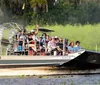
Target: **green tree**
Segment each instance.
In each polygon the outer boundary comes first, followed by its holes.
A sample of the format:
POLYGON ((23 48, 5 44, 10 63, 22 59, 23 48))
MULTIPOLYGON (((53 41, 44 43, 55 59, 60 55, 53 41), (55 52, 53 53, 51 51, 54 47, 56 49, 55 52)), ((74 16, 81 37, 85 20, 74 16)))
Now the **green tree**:
POLYGON ((31 7, 32 9, 33 7, 34 13, 38 13, 38 11, 43 11, 45 10, 45 6, 47 5, 47 0, 29 0, 31 7), (40 10, 39 9, 40 7, 40 10))

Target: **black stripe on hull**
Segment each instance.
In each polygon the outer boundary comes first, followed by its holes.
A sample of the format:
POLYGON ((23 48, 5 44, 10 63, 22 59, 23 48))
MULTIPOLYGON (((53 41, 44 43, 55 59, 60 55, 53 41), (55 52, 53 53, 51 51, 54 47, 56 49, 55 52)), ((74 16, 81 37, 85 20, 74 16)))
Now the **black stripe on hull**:
POLYGON ((85 51, 84 53, 72 60, 68 62, 63 64, 62 66, 67 66, 78 67, 80 69, 87 69, 91 68, 89 69, 94 68, 100 68, 100 53, 91 51, 85 51))
POLYGON ((68 60, 0 60, 0 65, 50 65, 48 64, 55 65, 60 65, 66 62, 68 62, 68 60))

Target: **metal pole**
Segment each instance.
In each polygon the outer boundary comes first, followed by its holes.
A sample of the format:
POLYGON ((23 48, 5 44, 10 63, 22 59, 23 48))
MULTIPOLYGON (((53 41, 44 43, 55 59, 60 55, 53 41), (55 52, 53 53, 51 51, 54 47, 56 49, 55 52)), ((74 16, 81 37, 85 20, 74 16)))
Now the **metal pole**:
POLYGON ((97 44, 95 49, 96 51, 97 53, 97 44))
POLYGON ((0 58, 1 60, 2 51, 1 40, 0 41, 0 58))
POLYGON ((3 34, 4 28, 1 24, 0 27, 0 59, 2 54, 2 49, 1 42, 3 34))
POLYGON ((63 57, 65 54, 65 39, 63 39, 63 57))

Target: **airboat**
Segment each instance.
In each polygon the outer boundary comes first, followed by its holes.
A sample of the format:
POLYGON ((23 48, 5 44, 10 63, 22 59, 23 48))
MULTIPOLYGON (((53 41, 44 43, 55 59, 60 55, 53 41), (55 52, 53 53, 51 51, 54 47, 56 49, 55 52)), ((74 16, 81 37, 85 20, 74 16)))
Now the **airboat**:
MULTIPOLYGON (((64 56, 64 51, 62 56, 47 55, 43 56, 40 55, 30 56, 27 55, 27 52, 23 51, 22 53, 21 51, 22 55, 20 55, 20 52, 14 52, 13 47, 12 48, 14 41, 13 43, 14 39, 14 35, 20 30, 21 30, 21 28, 18 24, 14 23, 7 23, 3 25, 0 25, 0 48, 1 46, 0 53, 0 65, 27 65, 42 66, 46 66, 50 65, 55 66, 53 65, 58 66, 65 64, 66 62, 66 64, 73 61, 80 61, 81 63, 83 62, 96 64, 100 64, 100 53, 91 51, 87 51, 83 49, 79 50, 78 52, 72 53, 65 55, 64 56), (9 29, 9 36, 8 40, 3 40, 2 38, 4 29, 9 29), (8 45, 9 45, 6 50, 6 55, 2 55, 2 42, 4 45, 4 43, 8 45), (11 29, 12 28, 14 29, 11 29)), ((53 30, 42 29, 38 29, 41 31, 45 32, 49 31, 47 32, 53 32, 53 30)))

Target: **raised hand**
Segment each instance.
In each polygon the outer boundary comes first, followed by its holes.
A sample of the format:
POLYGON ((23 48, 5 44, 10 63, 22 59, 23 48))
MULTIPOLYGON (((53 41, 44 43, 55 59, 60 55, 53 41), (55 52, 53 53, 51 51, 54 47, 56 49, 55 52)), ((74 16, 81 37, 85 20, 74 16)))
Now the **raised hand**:
POLYGON ((36 24, 36 28, 39 28, 39 26, 40 25, 36 24))

